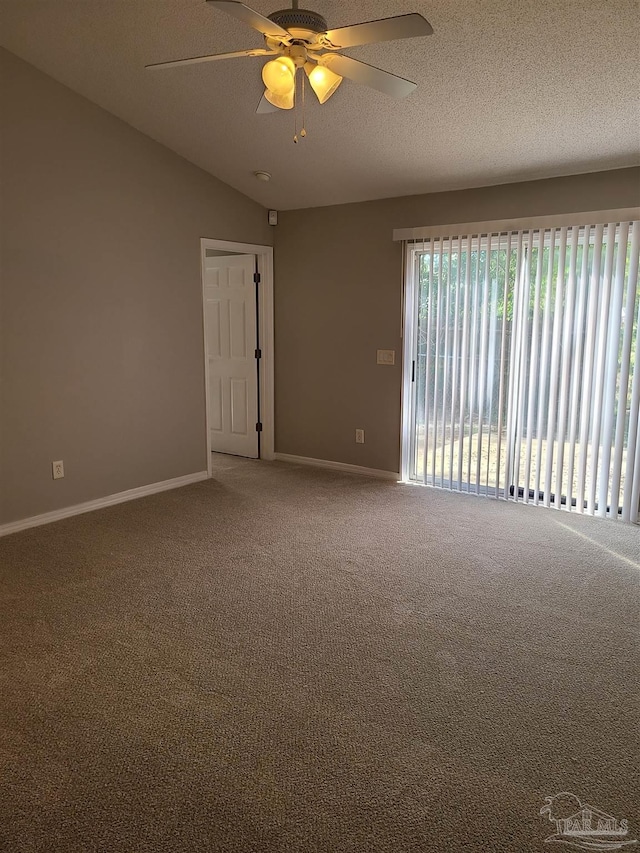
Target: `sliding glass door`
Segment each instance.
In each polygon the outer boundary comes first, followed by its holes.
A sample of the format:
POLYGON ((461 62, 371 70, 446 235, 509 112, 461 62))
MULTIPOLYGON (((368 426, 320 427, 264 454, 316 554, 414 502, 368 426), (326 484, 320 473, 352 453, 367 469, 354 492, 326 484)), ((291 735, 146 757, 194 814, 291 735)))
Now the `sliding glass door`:
POLYGON ((412 347, 409 429, 406 433, 406 472, 410 480, 447 488, 635 520, 640 499, 640 382, 638 324, 640 297, 638 266, 639 222, 436 238, 407 245, 407 288, 412 347))
POLYGON ((500 450, 505 438, 504 378, 507 373, 508 340, 511 330, 509 319, 517 253, 508 241, 489 237, 467 237, 436 241, 414 255, 417 305, 417 331, 415 365, 416 418, 411 459, 411 478, 452 489, 499 493, 505 481, 505 454, 500 450))

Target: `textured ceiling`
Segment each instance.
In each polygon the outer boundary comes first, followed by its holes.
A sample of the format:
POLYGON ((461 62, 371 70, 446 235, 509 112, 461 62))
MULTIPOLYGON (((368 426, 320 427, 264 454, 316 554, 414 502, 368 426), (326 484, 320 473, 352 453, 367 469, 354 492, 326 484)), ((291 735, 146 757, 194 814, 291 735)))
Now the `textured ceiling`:
MULTIPOLYGON (((254 114, 262 92, 260 74, 262 59, 246 58, 146 72, 143 65, 187 56, 263 46, 261 35, 200 0, 0 0, 0 44, 204 169, 270 208, 292 209, 629 166, 639 162, 640 7, 637 0, 407 0, 402 2, 317 0, 300 3, 322 14, 331 28, 412 11, 421 12, 436 30, 430 37, 353 48, 345 53, 418 82, 418 89, 405 100, 396 100, 347 80, 325 106, 307 101, 307 138, 293 145, 294 113, 254 114), (270 184, 259 183, 252 174, 260 168, 273 174, 270 184)), ((277 0, 244 0, 265 16, 281 5, 277 0)))

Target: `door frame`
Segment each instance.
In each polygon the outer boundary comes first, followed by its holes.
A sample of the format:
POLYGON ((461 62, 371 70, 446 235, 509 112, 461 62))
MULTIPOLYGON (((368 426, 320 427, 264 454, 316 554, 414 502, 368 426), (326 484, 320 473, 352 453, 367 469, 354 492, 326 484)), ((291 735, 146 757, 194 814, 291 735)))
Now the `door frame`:
POLYGON ((260 277, 257 324, 261 353, 261 357, 258 361, 259 381, 260 419, 262 426, 259 444, 259 459, 274 460, 274 340, 273 255, 273 246, 240 243, 201 237, 202 323, 205 391, 205 444, 207 456, 207 476, 212 477, 212 463, 210 443, 209 414, 209 369, 208 362, 205 317, 205 274, 207 249, 255 256, 260 277))

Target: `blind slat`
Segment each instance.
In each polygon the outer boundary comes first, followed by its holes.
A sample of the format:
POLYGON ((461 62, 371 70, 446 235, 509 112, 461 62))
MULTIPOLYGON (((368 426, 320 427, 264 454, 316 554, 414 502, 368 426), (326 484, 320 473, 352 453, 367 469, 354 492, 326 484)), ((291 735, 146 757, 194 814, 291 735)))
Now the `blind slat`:
POLYGON ((495 492, 496 497, 500 495, 502 454, 502 427, 504 412, 505 380, 505 373, 507 350, 508 305, 510 292, 509 283, 509 276, 511 252, 511 233, 507 238, 505 261, 503 292, 503 310, 499 372, 499 385, 497 427, 497 458, 495 492))
POLYGON ((584 326, 587 302, 590 228, 588 226, 585 230, 580 274, 578 285, 579 292, 577 305, 576 322, 577 333, 575 337, 574 348, 572 358, 571 388, 570 392, 571 400, 569 419, 569 458, 567 480, 567 498, 568 506, 571 507, 573 498, 575 492, 573 482, 575 467, 575 457, 581 382, 584 335, 580 333, 584 326))
POLYGON ((568 400, 571 372, 571 342, 573 338, 573 329, 576 283, 576 272, 578 241, 578 229, 572 228, 571 235, 569 270, 565 294, 566 303, 562 336, 562 347, 560 377, 560 391, 557 432, 557 456, 555 493, 557 497, 556 504, 558 505, 562 495, 565 494, 563 473, 564 469, 565 445, 568 400))
POLYGON ((620 329, 624 290, 628 228, 628 223, 623 223, 620 228, 619 241, 612 290, 611 306, 605 345, 605 358, 602 425, 602 454, 600 470, 598 499, 598 515, 606 516, 609 497, 611 453, 613 436, 615 409, 616 383, 620 342, 620 329))
MULTIPOLYGON (((640 251, 640 229, 637 222, 631 225, 632 235, 630 250, 629 269, 627 277, 627 296, 625 304, 623 341, 621 355, 620 397, 627 396, 629 390, 630 362, 635 309, 640 251)), ((625 449, 624 436, 626 419, 626 407, 619 405, 617 415, 614 458, 612 477, 612 508, 617 516, 620 505, 620 488, 625 449)), ((627 492, 627 502, 623 497, 622 518, 627 521, 631 521, 631 495, 627 492)), ((633 398, 632 394, 629 424, 629 443, 632 443, 633 398)), ((635 355, 636 375, 640 373, 639 358, 635 355)), ((633 482, 633 473, 628 473, 625 479, 629 482, 633 482)), ((638 338, 640 341, 640 314, 638 320, 638 338)), ((640 401, 635 410, 636 424, 640 401)), ((632 458, 630 453, 628 459, 632 458)))
POLYGON ((586 492, 588 467, 589 429, 592 411, 593 389, 592 381, 594 365, 593 356, 596 338, 600 290, 600 277, 603 237, 603 226, 597 225, 595 233, 595 239, 593 252, 592 271, 589 287, 589 305, 585 349, 586 356, 582 388, 582 410, 580 428, 580 451, 578 473, 578 499, 577 510, 582 513, 585 503, 589 509, 586 492))

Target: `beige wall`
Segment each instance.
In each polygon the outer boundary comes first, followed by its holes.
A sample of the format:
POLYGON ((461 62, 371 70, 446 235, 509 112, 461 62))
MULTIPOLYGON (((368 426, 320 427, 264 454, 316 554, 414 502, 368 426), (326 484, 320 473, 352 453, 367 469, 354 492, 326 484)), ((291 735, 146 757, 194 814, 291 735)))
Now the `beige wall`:
POLYGON ((401 248, 390 239, 393 228, 624 207, 639 204, 640 169, 632 169, 496 187, 281 213, 278 228, 268 228, 264 209, 7 52, 0 50, 0 86, 2 117, 0 263, 0 524, 206 468, 199 237, 267 244, 276 239, 276 450, 389 470, 399 470, 401 248), (375 349, 392 348, 399 354, 396 367, 376 367, 375 349), (49 464, 57 458, 65 461, 66 479, 53 482, 49 464), (366 429, 366 445, 354 444, 355 427, 366 429))
POLYGON ((1 167, 0 322, 0 524, 206 468, 200 255, 200 236, 268 245, 273 239, 263 208, 5 51, 0 51, 2 135, 1 167), (52 481, 51 461, 64 459, 66 479, 52 481))
POLYGON ((276 376, 276 451, 394 471, 399 471, 400 398, 401 394, 401 246, 392 242, 392 229, 397 228, 631 207, 640 204, 640 169, 636 168, 492 187, 280 213, 275 240, 276 287, 275 292, 276 376), (376 348, 396 349, 396 367, 376 366, 376 348), (355 445, 354 428, 365 428, 366 444, 355 445))

